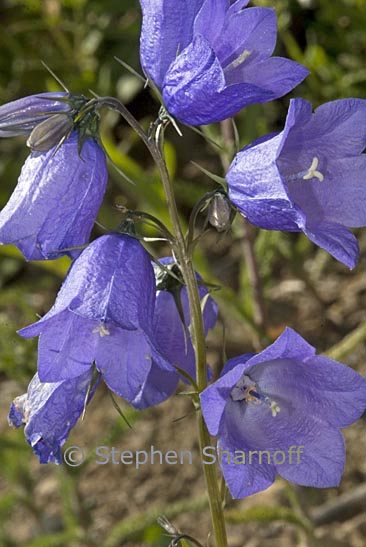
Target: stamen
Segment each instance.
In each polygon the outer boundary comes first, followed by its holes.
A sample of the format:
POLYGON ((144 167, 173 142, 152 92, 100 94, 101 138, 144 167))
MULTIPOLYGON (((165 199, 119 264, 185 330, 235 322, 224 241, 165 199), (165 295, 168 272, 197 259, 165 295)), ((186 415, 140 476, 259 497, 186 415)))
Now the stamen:
POLYGON ((279 406, 276 402, 277 401, 273 401, 270 403, 270 407, 272 414, 272 416, 275 417, 280 411, 281 410, 279 406))
POLYGON ((312 161, 312 163, 307 173, 303 176, 303 180, 308 180, 312 178, 317 178, 321 183, 324 179, 324 175, 319 171, 317 169, 319 162, 318 158, 314 157, 312 161))
POLYGON ((280 407, 276 401, 272 400, 267 396, 259 392, 256 385, 249 376, 243 375, 231 392, 231 396, 234 401, 241 401, 245 402, 249 404, 253 404, 257 405, 263 403, 269 407, 272 413, 272 417, 276 417, 280 411, 280 407))
POLYGON ((101 325, 95 328, 92 332, 95 333, 99 333, 101 337, 107 336, 110 335, 110 332, 106 327, 104 323, 101 324, 101 325))

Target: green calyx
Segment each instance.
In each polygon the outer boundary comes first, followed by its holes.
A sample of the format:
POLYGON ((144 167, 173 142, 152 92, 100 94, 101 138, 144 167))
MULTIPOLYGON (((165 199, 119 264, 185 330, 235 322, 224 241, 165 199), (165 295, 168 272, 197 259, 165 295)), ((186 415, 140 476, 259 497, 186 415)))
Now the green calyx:
POLYGON ((27 145, 32 151, 45 152, 56 146, 56 151, 71 134, 74 130, 78 132, 78 147, 80 155, 84 143, 87 138, 91 137, 98 141, 99 131, 99 114, 97 110, 97 99, 89 99, 82 95, 75 95, 69 94, 67 97, 58 99, 62 102, 66 102, 70 107, 70 111, 60 112, 52 115, 38 124, 31 132, 27 141, 27 145))

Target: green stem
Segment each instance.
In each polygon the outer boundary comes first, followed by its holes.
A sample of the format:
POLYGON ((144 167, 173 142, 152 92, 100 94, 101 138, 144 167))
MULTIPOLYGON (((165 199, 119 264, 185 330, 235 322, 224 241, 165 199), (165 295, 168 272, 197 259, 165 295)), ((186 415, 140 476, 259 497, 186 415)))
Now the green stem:
MULTIPOLYGON (((144 130, 138 122, 130 113, 123 104, 113 97, 106 97, 98 100, 100 106, 108 106, 119 112, 140 137, 149 151, 160 173, 169 214, 173 228, 174 242, 174 250, 178 259, 188 294, 191 320, 191 333, 196 359, 196 379, 199 392, 203 391, 207 385, 206 351, 204 327, 198 285, 193 266, 192 256, 188 251, 181 225, 172 182, 166 164, 162 151, 163 147, 147 136, 144 130)), ((216 543, 216 547, 227 547, 227 538, 219 488, 215 466, 202 464, 203 468, 209 501, 209 505, 216 543)), ((201 459, 203 459, 203 447, 211 445, 211 439, 200 411, 198 411, 198 429, 201 459)))
MULTIPOLYGON (((156 162, 160 172, 170 215, 173 226, 173 232, 176 238, 176 250, 182 273, 187 289, 189 300, 191 320, 191 333, 196 359, 196 377, 198 388, 200 392, 207 386, 206 354, 205 337, 202 313, 197 281, 193 267, 192 258, 188 253, 180 223, 178 211, 172 184, 165 161, 157 148, 160 158, 156 157, 156 162)), ((214 533, 217 547, 227 547, 227 540, 225 522, 221 503, 221 499, 215 466, 202 464, 205 478, 214 533)), ((201 413, 199 410, 198 415, 198 425, 200 452, 202 459, 204 446, 211 446, 211 439, 201 413)))

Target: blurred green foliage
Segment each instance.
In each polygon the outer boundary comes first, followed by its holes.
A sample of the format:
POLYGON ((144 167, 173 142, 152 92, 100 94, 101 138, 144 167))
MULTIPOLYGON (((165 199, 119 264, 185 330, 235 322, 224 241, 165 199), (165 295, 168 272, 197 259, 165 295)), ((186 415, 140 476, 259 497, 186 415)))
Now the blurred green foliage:
MULTIPOLYGON (((41 91, 60 89, 41 64, 42 59, 73 92, 88 94, 89 88, 100 95, 114 95, 127 103, 132 112, 146 127, 156 117, 158 106, 139 81, 113 59, 116 55, 139 71, 138 48, 140 12, 137 0, 3 0, 0 10, 0 104, 41 91)), ((307 66, 312 73, 292 95, 310 99, 315 107, 325 101, 350 96, 366 97, 366 0, 256 0, 251 4, 275 7, 279 23, 278 54, 288 56, 307 66)), ((152 510, 129 521, 116 522, 113 529, 103 531, 104 541, 95 541, 88 533, 88 500, 82 498, 78 488, 78 473, 87 472, 87 466, 75 471, 63 467, 55 471, 60 490, 59 528, 51 532, 42 518, 43 508, 33 502, 36 488, 30 464, 31 451, 24 441, 22 432, 4 430, 0 438, 0 460, 2 493, 0 497, 0 521, 5 524, 14 510, 22 510, 35 518, 33 534, 23 545, 29 547, 124 545, 126 540, 138 545, 168 545, 168 541, 153 522, 157 512, 152 510)), ((0 379, 11 383, 10 391, 23 392, 36 367, 36 341, 19 340, 15 330, 33 321, 50 307, 68 266, 67 258, 50 263, 25 263, 20 254, 10 247, 0 249, 0 379)), ((103 119, 103 141, 113 162, 136 183, 130 186, 115 170, 110 169, 110 186, 99 216, 99 221, 111 230, 119 224, 119 213, 112 208, 115 202, 152 213, 169 223, 156 170, 136 137, 114 113, 106 113, 103 119)), ((192 158, 213 172, 222 174, 222 168, 213 148, 188 128, 183 128, 184 136, 180 139, 170 128, 167 134, 167 154, 170 171, 174 173, 176 192, 184 223, 192 206, 204 193, 214 187, 212 182, 189 163, 192 158)), ((291 272, 300 277, 304 275, 302 264, 315 250, 303 236, 261 231, 256 239, 255 247, 265 291, 275 283, 274 271, 282 272, 284 260, 291 272)), ((289 101, 287 97, 273 103, 249 107, 237 117, 241 147, 266 132, 281 129, 289 101)), ((0 208, 5 204, 15 185, 27 152, 22 137, 0 141, 0 208)), ((220 304, 253 327, 253 312, 246 266, 241 256, 235 279, 226 290, 216 293, 220 304)), ((206 280, 221 283, 223 278, 212 273, 212 261, 202 249, 197 255, 197 263, 206 280)), ((15 547, 17 542, 11 528, 4 526, 0 531, 0 546, 15 547)), ((125 427, 117 416, 105 435, 109 442, 123 434, 125 427)), ((205 504, 186 501, 170 513, 202 510, 205 504)), ((291 513, 278 509, 272 513, 268 508, 269 518, 296 521, 291 513)), ((240 224, 236 221, 230 246, 242 238, 240 224)), ((220 144, 219 126, 210 128, 210 136, 220 144)), ((254 512, 247 519, 257 519, 258 515, 254 512)))

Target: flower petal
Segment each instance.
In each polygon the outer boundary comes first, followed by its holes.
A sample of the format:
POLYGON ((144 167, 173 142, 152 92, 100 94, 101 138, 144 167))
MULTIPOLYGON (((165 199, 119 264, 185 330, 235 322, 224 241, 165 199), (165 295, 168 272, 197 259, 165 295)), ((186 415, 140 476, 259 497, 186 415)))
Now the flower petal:
POLYGON ((339 428, 345 427, 351 424, 361 416, 366 408, 366 380, 359 374, 347 366, 325 357, 310 354, 309 356, 301 357, 289 356, 259 363, 247 370, 248 376, 260 387, 260 391, 271 399, 292 400, 296 409, 316 418, 318 416, 332 426, 339 428))
POLYGON ((93 395, 98 384, 98 379, 92 386, 93 372, 91 368, 82 375, 64 382, 47 383, 40 383, 37 373, 29 384, 27 395, 23 407, 23 422, 26 423, 25 432, 26 438, 35 453, 39 457, 40 463, 47 463, 52 462, 61 463, 61 453, 60 448, 64 443, 75 424, 93 395))
POLYGON ((225 85, 224 75, 220 64, 211 46, 202 35, 196 35, 188 47, 186 47, 170 66, 163 83, 163 97, 168 111, 186 124, 196 125, 210 122, 215 106, 210 103, 214 94, 223 89, 225 85))
POLYGON ((323 487, 336 486, 339 482, 344 467, 345 455, 343 439, 340 432, 318 416, 310 415, 307 410, 296 406, 296 400, 280 400, 275 401, 280 405, 280 410, 274 418, 271 414, 270 408, 263 404, 244 403, 229 401, 225 409, 225 413, 221 421, 220 434, 233 449, 241 450, 258 451, 258 456, 262 451, 263 457, 267 454, 267 461, 276 466, 276 471, 286 478, 291 477, 294 481, 308 486, 323 487), (301 458, 294 461, 290 455, 296 447, 301 451, 301 458), (334 448, 334 461, 332 450, 334 448))
POLYGON ((128 331, 115 327, 111 327, 109 335, 100 339, 97 346, 95 358, 97 368, 101 373, 105 382, 112 391, 125 399, 132 404, 145 382, 151 368, 152 358, 152 353, 150 345, 145 334, 141 331, 128 331))
POLYGON ((344 440, 341 432, 314 418, 314 423, 312 429, 306 432, 306 439, 302 445, 301 434, 294 441, 294 446, 299 449, 303 448, 303 452, 299 452, 298 456, 291 463, 289 453, 283 464, 276 466, 277 472, 284 478, 297 484, 319 488, 327 488, 339 486, 344 469, 345 461, 345 449, 344 440))
MULTIPOLYGON (((239 84, 244 81, 242 85, 246 84, 261 89, 261 96, 259 93, 257 98, 252 98, 251 102, 264 102, 284 96, 303 81, 308 76, 309 72, 305 67, 291 60, 280 57, 271 57, 271 58, 255 62, 255 57, 252 62, 244 63, 234 70, 226 73, 226 79, 228 84, 239 84)), ((247 60, 250 61, 250 55, 247 60)))
MULTIPOLYGON (((355 156, 362 153, 366 145, 366 99, 341 99, 323 104, 315 110, 314 114, 310 115, 306 121, 298 119, 288 142, 283 151, 284 154, 301 153, 302 148, 311 150, 311 154, 318 156, 322 155, 334 159, 340 159, 344 157, 355 156)), ((289 114, 299 101, 306 102, 300 99, 295 99, 290 103, 289 114)))
POLYGON ((205 389, 200 395, 201 407, 204 419, 208 429, 211 435, 217 435, 219 431, 221 421, 232 390, 241 377, 246 367, 246 363, 240 363, 233 369, 205 389))
MULTIPOLYGON (((139 241, 129 236, 113 233, 102 236, 93 241, 73 264, 58 294, 56 303, 57 311, 68 309, 85 318, 94 319, 104 322, 110 321, 123 328, 130 329, 139 328, 142 324, 148 331, 152 328, 155 297, 155 279, 149 256, 139 241)), ((49 313, 55 312, 52 308, 49 313)))
POLYGON ((315 355, 315 348, 303 339, 297 332, 287 326, 279 337, 269 346, 261 352, 255 355, 247 362, 248 366, 256 365, 267 361, 271 361, 275 359, 295 359, 300 360, 311 357, 315 355))
POLYGON ((306 181, 306 185, 299 183, 296 189, 291 189, 291 195, 306 213, 309 224, 316 223, 316 219, 321 219, 348 227, 361 227, 366 226, 366 194, 365 190, 366 154, 354 157, 347 157, 330 162, 322 171, 325 180, 306 181), (298 195, 301 190, 303 195, 298 195))
POLYGON ((38 373, 41 382, 56 382, 76 377, 86 372, 91 366, 95 357, 96 346, 99 335, 92 332, 98 325, 97 321, 85 319, 69 311, 65 310, 40 325, 37 323, 19 331, 19 335, 27 337, 40 334, 38 349, 38 373))
POLYGON ((219 446, 224 450, 230 452, 230 455, 222 454, 221 465, 225 481, 233 498, 237 500, 264 490, 271 486, 275 480, 276 472, 273 465, 269 465, 265 462, 259 462, 257 455, 253 454, 250 459, 250 463, 240 463, 241 457, 247 461, 249 460, 249 451, 245 451, 244 447, 237 451, 224 441, 219 446), (237 462, 235 464, 235 457, 237 462))
POLYGON ((140 0, 143 15, 142 28, 140 42, 140 52, 141 64, 146 75, 155 82, 157 86, 161 87, 166 72, 180 51, 182 51, 192 41, 193 23, 195 18, 202 4, 202 0, 180 0, 180 3, 173 0, 140 0))
POLYGON ((343 263, 351 269, 355 267, 359 256, 359 247, 356 237, 346 228, 339 224, 330 222, 328 223, 324 222, 313 227, 307 226, 304 228, 304 232, 310 240, 327 251, 338 260, 343 263))
MULTIPOLYGON (((154 316, 154 338, 157 345, 170 363, 184 370, 195 379, 195 355, 189 332, 190 323, 189 304, 187 290, 184 286, 180 292, 179 296, 185 321, 185 325, 182 323, 173 294, 166 290, 158 291, 156 300, 154 316)), ((206 302, 203 314, 205 335, 215 325, 218 311, 216 303, 209 297, 206 302)), ((198 288, 202 300, 207 294, 207 289, 203 286, 198 288)))
POLYGON ((229 13, 232 14, 239 12, 239 11, 245 7, 246 7, 249 2, 249 0, 230 0, 230 4, 229 13))
POLYGON ((96 142, 90 138, 85 141, 80 157, 78 149, 78 136, 75 132, 56 152, 54 148, 45 153, 35 152, 31 153, 24 165, 16 188, 5 207, 0 214, 0 244, 16 244, 28 260, 41 260, 58 257, 63 254, 78 255, 80 251, 67 252, 62 249, 83 245, 87 242, 105 192, 107 180, 107 172, 105 154, 96 142))
POLYGON ((220 35, 224 24, 225 16, 229 6, 229 0, 205 0, 194 22, 194 26, 193 35, 201 34, 212 46, 215 41, 220 35))
POLYGON ((230 200, 237 206, 239 210, 249 221, 258 226, 267 229, 277 229, 293 231, 299 231, 299 227, 303 222, 303 216, 300 210, 292 203, 278 169, 276 162, 277 157, 282 146, 285 135, 283 132, 266 140, 262 140, 257 144, 243 149, 235 157, 227 173, 226 178, 228 184, 230 200))
MULTIPOLYGON (((210 42, 214 47, 217 56, 224 69, 226 68, 237 66, 245 67, 264 59, 268 58, 272 53, 276 44, 277 30, 277 25, 275 11, 269 8, 253 7, 234 13, 228 13, 221 33, 217 41, 217 46, 212 42, 210 42), (239 62, 244 53, 245 61, 239 62)), ((247 81, 245 77, 243 81, 247 81)), ((262 83, 259 87, 263 87, 262 83)))
POLYGON ((163 371, 153 360, 152 365, 143 385, 138 393, 131 403, 134 407, 141 410, 158 404, 164 401, 176 391, 179 379, 179 375, 174 371, 169 372, 167 371, 163 371))

